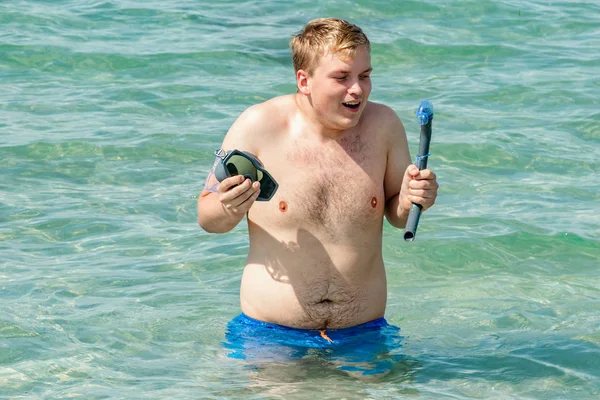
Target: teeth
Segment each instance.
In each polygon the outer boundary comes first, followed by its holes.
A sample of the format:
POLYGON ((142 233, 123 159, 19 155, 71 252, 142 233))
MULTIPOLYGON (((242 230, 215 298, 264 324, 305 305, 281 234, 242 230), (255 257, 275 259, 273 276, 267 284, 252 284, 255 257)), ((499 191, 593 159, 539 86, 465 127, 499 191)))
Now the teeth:
POLYGON ((346 105, 355 106, 360 104, 360 102, 346 102, 342 104, 346 105))

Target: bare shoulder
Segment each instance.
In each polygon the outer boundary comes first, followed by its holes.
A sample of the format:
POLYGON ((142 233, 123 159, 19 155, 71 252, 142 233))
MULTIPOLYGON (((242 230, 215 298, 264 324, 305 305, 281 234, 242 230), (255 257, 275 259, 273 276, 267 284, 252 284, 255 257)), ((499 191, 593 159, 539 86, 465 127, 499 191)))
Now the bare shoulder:
POLYGON ((285 119, 286 112, 291 110, 294 105, 293 97, 286 95, 284 96, 279 96, 263 102, 251 106, 242 113, 239 120, 250 123, 261 123, 277 122, 285 119))
POLYGON ((224 141, 224 148, 243 148, 251 151, 256 148, 256 143, 262 142, 266 139, 272 139, 274 135, 284 131, 296 106, 292 95, 288 95, 276 97, 261 103, 256 104, 249 107, 241 114, 231 127, 224 141))
POLYGON ((372 102, 369 102, 365 111, 369 126, 374 126, 377 130, 378 134, 384 137, 388 141, 396 142, 399 139, 406 141, 406 134, 402 122, 394 110, 390 107, 384 104, 372 102))

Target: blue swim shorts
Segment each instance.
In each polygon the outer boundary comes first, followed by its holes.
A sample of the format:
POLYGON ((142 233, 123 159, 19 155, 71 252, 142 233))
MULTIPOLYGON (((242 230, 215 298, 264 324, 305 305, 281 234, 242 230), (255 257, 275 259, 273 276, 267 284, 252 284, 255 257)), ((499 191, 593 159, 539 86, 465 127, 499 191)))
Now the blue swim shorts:
POLYGON ((402 357, 400 353, 403 338, 398 327, 389 324, 383 317, 360 325, 347 328, 322 330, 314 329, 298 329, 260 321, 249 317, 242 313, 228 323, 224 345, 230 358, 245 360, 252 365, 297 360, 307 357, 315 357, 332 364, 339 370, 367 375, 375 375, 389 372, 396 360, 402 357))

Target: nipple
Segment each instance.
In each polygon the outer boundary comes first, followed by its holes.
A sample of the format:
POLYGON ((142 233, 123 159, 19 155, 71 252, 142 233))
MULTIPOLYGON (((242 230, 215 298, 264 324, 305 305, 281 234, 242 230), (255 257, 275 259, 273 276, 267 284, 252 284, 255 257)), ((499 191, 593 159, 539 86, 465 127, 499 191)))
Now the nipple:
POLYGON ((286 212, 288 207, 287 203, 284 201, 280 201, 279 206, 279 210, 282 212, 286 212))
POLYGON ((377 198, 375 197, 374 196, 371 200, 371 206, 372 208, 376 208, 377 204, 377 198))

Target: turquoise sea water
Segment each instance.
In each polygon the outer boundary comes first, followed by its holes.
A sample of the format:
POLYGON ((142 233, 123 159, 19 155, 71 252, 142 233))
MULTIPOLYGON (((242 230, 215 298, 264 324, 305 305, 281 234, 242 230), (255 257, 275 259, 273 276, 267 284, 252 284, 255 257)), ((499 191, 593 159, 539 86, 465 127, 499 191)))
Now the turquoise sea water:
POLYGON ((0 1, 0 399, 172 399, 271 398, 294 399, 597 399, 600 395, 600 7, 598 1, 435 0, 413 1, 220 1, 0 1), (196 197, 227 128, 247 106, 295 90, 287 40, 310 19, 322 16, 340 16, 362 26, 373 42, 373 100, 390 105, 404 121, 414 155, 420 130, 412 112, 423 98, 431 99, 436 109, 429 167, 437 172, 441 186, 437 204, 422 217, 416 241, 404 243, 401 232, 385 224, 384 249, 389 285, 387 319, 403 329, 405 357, 383 381, 369 383, 350 378, 313 360, 255 374, 227 358, 221 345, 226 323, 239 312, 238 285, 248 245, 244 223, 228 234, 209 235, 196 226, 196 197))

